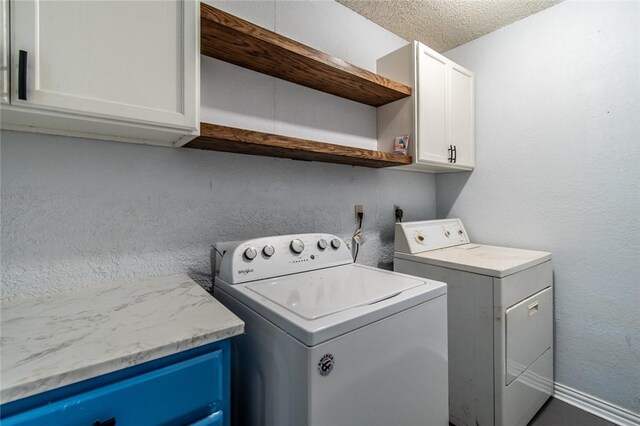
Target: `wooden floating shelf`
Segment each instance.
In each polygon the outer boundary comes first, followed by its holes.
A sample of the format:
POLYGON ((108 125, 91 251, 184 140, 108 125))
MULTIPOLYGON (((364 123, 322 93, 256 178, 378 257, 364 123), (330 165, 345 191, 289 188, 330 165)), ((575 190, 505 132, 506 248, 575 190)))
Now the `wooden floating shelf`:
POLYGON ((275 77, 368 105, 379 106, 410 96, 412 88, 353 65, 225 12, 201 2, 201 53, 208 56, 275 77))
POLYGON ((316 161, 374 168, 379 168, 408 165, 412 163, 412 157, 404 155, 363 149, 320 142, 241 129, 206 123, 201 123, 200 136, 183 146, 189 148, 276 157, 310 161, 316 161))

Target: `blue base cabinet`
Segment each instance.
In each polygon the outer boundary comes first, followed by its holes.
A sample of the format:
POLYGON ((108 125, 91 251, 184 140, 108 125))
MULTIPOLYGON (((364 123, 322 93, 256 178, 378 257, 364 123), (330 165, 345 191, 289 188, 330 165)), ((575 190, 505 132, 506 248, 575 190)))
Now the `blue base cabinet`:
POLYGON ((230 380, 230 345, 228 339, 98 377, 2 405, 0 409, 0 418, 3 426, 59 425, 71 426, 183 425, 206 426, 229 426, 230 380))

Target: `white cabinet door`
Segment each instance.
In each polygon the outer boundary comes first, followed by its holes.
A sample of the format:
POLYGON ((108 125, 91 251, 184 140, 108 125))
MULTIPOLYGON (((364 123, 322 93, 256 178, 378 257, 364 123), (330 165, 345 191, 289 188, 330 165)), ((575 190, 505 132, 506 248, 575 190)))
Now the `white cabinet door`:
POLYGON ((457 165, 473 167, 474 163, 474 87, 473 74, 469 71, 451 62, 449 92, 449 136, 448 145, 454 146, 454 163, 457 165))
POLYGON ((378 149, 388 152, 393 137, 405 134, 412 135, 410 149, 414 163, 399 169, 440 173, 445 172, 472 170, 474 165, 474 77, 472 73, 419 42, 413 42, 377 60, 378 72, 387 77, 407 83, 413 81, 413 93, 411 99, 402 99, 378 108, 378 149))
POLYGON ((430 162, 447 163, 448 159, 446 146, 447 138, 448 63, 447 59, 423 45, 418 43, 417 74, 416 82, 417 88, 417 107, 416 111, 417 129, 417 162, 430 162))
POLYGON ((52 112, 70 113, 76 116, 85 116, 193 131, 197 129, 198 89, 198 59, 199 3, 194 0, 142 0, 120 1, 98 0, 53 1, 49 0, 18 0, 11 3, 12 105, 52 112), (19 82, 18 69, 20 51, 26 52, 26 99, 18 99, 19 82))
POLYGON ((0 24, 1 28, 0 53, 0 103, 7 104, 10 102, 9 94, 10 88, 9 76, 10 66, 9 57, 10 59, 9 40, 9 0, 0 0, 0 24))

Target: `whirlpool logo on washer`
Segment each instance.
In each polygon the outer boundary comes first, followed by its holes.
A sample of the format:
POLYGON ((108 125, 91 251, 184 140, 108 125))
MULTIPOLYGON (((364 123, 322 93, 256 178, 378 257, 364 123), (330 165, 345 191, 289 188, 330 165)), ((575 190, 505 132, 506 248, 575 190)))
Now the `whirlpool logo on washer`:
POLYGON ((250 273, 254 272, 254 269, 245 269, 241 270, 237 270, 238 274, 242 275, 246 275, 250 273))
POLYGON ((331 354, 324 354, 321 358, 317 365, 318 373, 322 376, 326 376, 330 374, 333 368, 335 363, 334 356, 331 354))

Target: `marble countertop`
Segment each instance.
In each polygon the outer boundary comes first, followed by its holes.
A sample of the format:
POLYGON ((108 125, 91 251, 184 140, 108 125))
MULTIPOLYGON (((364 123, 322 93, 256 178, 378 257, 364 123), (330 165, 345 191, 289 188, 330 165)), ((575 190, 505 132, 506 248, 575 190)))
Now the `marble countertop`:
POLYGON ((70 293, 9 300, 0 303, 1 327, 0 350, 1 363, 0 380, 0 403, 5 403, 118 370, 243 333, 245 324, 185 274, 167 277, 96 287, 70 293))

